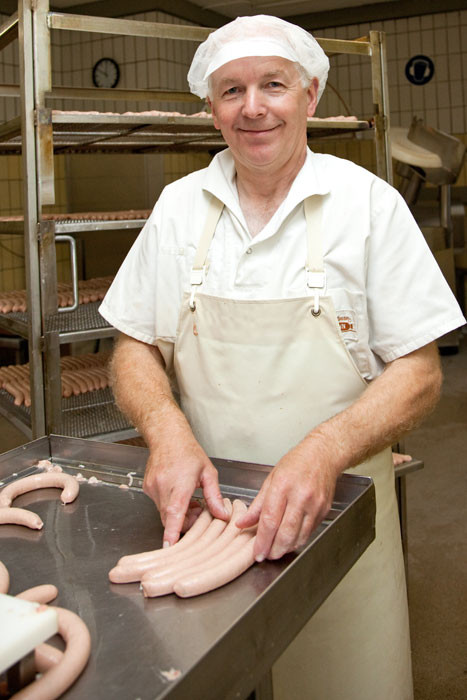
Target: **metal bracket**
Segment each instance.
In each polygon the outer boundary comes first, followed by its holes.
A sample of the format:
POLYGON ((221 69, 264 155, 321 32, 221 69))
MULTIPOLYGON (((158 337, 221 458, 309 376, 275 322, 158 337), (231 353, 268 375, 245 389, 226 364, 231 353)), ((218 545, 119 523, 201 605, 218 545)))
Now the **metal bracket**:
POLYGON ((70 246, 70 257, 72 281, 73 299, 73 303, 69 306, 57 308, 59 313, 75 311, 77 309, 79 304, 78 280, 77 259, 77 254, 76 241, 72 236, 60 234, 55 236, 55 242, 59 243, 60 242, 68 243, 70 246))

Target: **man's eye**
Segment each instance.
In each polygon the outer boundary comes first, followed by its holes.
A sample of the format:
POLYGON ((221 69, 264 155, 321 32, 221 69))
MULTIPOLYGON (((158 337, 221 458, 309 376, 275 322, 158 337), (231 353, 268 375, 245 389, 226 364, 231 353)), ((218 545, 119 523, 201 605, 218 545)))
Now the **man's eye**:
POLYGON ((232 95, 237 93, 238 92, 238 88, 236 87, 232 87, 228 89, 225 92, 226 95, 232 95))
POLYGON ((274 88, 278 88, 282 87, 282 83, 281 83, 278 81, 270 81, 268 85, 269 87, 274 88))

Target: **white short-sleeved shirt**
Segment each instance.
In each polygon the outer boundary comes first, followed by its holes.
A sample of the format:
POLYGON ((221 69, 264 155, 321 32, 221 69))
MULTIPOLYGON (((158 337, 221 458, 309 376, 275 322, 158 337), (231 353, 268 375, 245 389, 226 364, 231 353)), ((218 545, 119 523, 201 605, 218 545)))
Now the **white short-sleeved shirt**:
POLYGON ((225 204, 209 253, 209 270, 202 292, 217 296, 238 299, 273 299, 305 296, 311 293, 305 284, 306 226, 303 209, 304 198, 314 194, 322 194, 323 253, 328 293, 333 300, 344 340, 363 376, 369 381, 381 372, 384 364, 419 348, 466 322, 459 307, 406 204, 397 191, 384 181, 349 161, 310 151, 286 198, 261 232, 252 239, 239 203, 233 159, 228 149, 215 156, 208 168, 189 174, 164 189, 151 215, 123 263, 100 308, 105 319, 123 333, 150 344, 174 343, 183 292, 190 290, 189 277, 198 241, 204 226, 211 192, 225 204))

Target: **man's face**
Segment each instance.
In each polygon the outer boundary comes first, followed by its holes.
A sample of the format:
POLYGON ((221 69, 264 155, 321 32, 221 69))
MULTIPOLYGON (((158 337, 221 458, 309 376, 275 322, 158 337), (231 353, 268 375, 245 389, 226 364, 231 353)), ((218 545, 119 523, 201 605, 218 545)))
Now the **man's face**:
POLYGON ((251 170, 260 169, 264 172, 278 170, 286 164, 302 161, 306 147, 306 119, 315 113, 318 81, 314 80, 308 89, 303 87, 296 67, 292 62, 280 57, 249 57, 234 60, 217 69, 211 76, 211 104, 215 127, 220 130, 231 151, 236 162, 251 170))

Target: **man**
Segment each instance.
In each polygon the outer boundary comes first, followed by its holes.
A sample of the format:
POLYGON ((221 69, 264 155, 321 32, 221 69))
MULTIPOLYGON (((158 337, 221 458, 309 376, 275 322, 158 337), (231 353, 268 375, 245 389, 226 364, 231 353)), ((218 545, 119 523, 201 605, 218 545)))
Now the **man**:
POLYGON ((402 700, 412 697, 406 597, 389 446, 433 407, 439 394, 441 377, 434 339, 465 322, 403 201, 390 186, 356 165, 307 150, 305 121, 314 113, 327 76, 328 60, 310 34, 275 17, 241 17, 213 33, 198 49, 188 76, 193 92, 209 99, 215 124, 229 145, 205 170, 191 174, 166 188, 101 307, 103 315, 123 333, 113 357, 114 387, 118 403, 142 433, 151 449, 143 487, 156 503, 165 527, 164 546, 173 545, 190 516, 189 505, 195 487, 201 487, 213 516, 225 518, 215 469, 208 457, 221 457, 275 465, 240 526, 258 525, 255 551, 257 560, 277 558, 303 544, 330 507, 338 474, 348 469, 373 476, 377 494, 377 538, 274 667, 275 698, 340 698, 402 700), (172 396, 171 382, 176 381, 181 410, 172 396))

